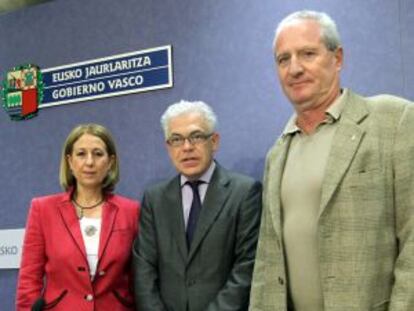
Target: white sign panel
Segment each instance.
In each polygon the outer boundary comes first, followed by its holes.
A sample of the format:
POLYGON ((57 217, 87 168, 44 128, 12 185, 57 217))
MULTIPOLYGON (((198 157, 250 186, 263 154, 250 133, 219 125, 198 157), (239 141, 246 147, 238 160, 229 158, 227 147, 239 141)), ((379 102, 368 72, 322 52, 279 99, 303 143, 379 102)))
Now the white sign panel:
POLYGON ((25 229, 13 229, 11 230, 0 230, 0 269, 19 269, 20 263, 22 248, 25 229))

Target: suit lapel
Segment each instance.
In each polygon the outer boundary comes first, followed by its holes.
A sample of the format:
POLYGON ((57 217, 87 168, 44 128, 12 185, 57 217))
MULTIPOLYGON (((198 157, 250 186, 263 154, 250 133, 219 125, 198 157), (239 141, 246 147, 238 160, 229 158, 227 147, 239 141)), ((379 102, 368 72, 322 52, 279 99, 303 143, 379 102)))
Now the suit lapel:
POLYGON ((339 121, 338 127, 333 139, 331 150, 329 155, 324 179, 322 187, 321 202, 319 213, 319 217, 322 214, 340 183, 344 175, 351 163, 363 137, 365 132, 364 130, 359 124, 368 114, 368 110, 363 100, 362 99, 358 100, 358 97, 349 91, 346 99, 347 101, 344 110, 339 121))
POLYGON ((190 262, 194 254, 205 236, 213 224, 217 216, 223 207, 226 200, 229 194, 229 188, 230 180, 223 169, 217 164, 217 165, 210 182, 207 191, 203 204, 203 207, 200 214, 189 252, 188 258, 188 262, 190 262))
POLYGON ((186 241, 186 237, 184 220, 183 213, 181 192, 180 181, 180 176, 175 177, 166 188, 165 199, 167 218, 165 219, 170 219, 169 225, 171 226, 169 233, 173 235, 176 240, 177 245, 180 252, 184 261, 186 261, 188 253, 186 241))
POLYGON ((118 210, 118 206, 113 203, 109 196, 106 202, 102 208, 102 215, 101 232, 99 244, 98 259, 100 261, 106 248, 108 244, 109 239, 112 232, 118 210))
POLYGON ((282 217, 281 194, 281 181, 289 147, 292 137, 291 135, 287 135, 280 138, 276 143, 276 147, 271 151, 267 160, 268 170, 266 173, 266 181, 264 181, 264 185, 273 191, 269 191, 266 189, 265 199, 269 207, 273 225, 277 235, 280 246, 282 243, 281 239, 282 235, 281 229, 282 217))
POLYGON ((83 239, 80 228, 79 220, 76 214, 75 209, 69 199, 69 194, 61 203, 59 206, 59 210, 62 220, 65 225, 75 244, 86 261, 87 260, 85 248, 83 239))

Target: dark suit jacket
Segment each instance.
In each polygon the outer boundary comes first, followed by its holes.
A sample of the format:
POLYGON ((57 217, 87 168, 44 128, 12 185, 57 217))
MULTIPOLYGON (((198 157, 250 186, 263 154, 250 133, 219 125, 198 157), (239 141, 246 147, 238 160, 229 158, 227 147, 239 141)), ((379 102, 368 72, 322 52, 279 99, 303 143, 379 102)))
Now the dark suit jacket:
POLYGON ((139 209, 138 202, 116 195, 108 195, 103 207, 100 242, 98 255, 99 261, 95 278, 93 283, 90 278, 87 258, 79 222, 68 192, 33 199, 28 218, 23 247, 22 261, 19 274, 16 298, 16 311, 29 311, 34 301, 42 295, 48 305, 55 305, 51 310, 61 311, 86 310, 100 310, 123 311, 130 310, 133 305, 131 262, 131 249, 133 240, 137 232, 139 209), (94 295, 92 300, 85 299, 89 295, 94 295))
POLYGON ((261 206, 261 184, 248 177, 230 172, 217 165, 208 188, 191 246, 188 251, 186 243, 179 176, 155 186, 145 192, 140 223, 140 232, 133 249, 135 272, 135 296, 137 303, 137 310, 152 311, 166 310, 170 311, 235 310, 247 310, 251 280, 257 240, 261 206))

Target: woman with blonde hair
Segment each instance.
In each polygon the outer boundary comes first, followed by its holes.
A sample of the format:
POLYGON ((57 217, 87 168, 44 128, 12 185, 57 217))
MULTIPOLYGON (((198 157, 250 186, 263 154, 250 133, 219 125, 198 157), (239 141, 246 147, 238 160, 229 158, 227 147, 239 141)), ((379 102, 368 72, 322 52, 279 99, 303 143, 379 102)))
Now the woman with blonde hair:
POLYGON ((60 183, 65 192, 32 199, 27 223, 17 289, 16 311, 29 311, 32 307, 41 310, 71 311, 75 310, 114 311, 126 311, 134 308, 131 262, 131 251, 133 240, 138 232, 139 202, 114 194, 113 191, 119 178, 119 161, 114 140, 106 128, 97 124, 83 124, 74 128, 67 137, 62 151, 60 173, 60 183))

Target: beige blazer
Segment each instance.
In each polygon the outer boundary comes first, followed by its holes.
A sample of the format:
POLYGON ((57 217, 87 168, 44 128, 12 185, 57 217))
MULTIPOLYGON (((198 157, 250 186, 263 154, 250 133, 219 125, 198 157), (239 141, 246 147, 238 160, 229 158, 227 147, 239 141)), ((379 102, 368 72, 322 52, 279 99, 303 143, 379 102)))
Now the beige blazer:
MULTIPOLYGON (((346 102, 333 143, 329 157, 322 189, 319 219, 319 243, 320 265, 325 311, 366 311, 371 310, 414 311, 414 104, 400 98, 387 95, 364 98, 349 91, 345 94, 346 102)), ((280 194, 281 178, 290 141, 289 135, 278 139, 267 155, 264 177, 263 212, 252 285, 250 311, 278 311, 287 310, 287 278, 283 251, 280 194)))

